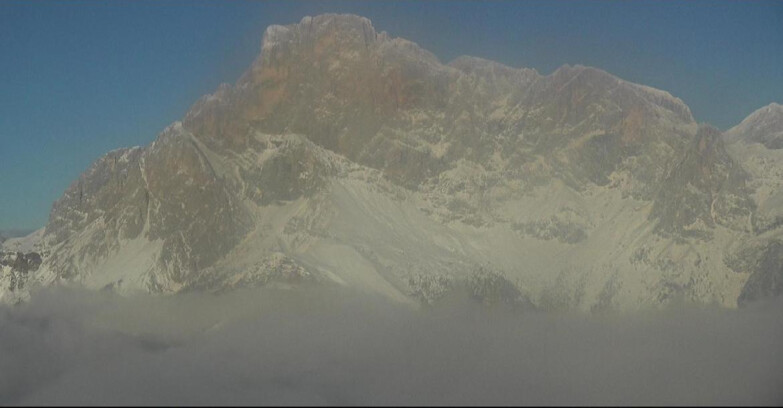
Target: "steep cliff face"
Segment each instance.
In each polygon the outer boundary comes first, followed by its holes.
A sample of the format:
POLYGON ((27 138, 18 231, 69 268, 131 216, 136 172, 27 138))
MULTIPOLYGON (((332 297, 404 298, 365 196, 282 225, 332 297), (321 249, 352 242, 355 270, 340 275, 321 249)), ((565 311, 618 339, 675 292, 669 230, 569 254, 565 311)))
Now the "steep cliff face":
MULTIPOLYGON (((376 32, 369 19, 333 14, 305 18, 297 24, 267 28, 260 56, 234 85, 225 85, 196 102, 181 122, 171 125, 149 146, 110 152, 83 174, 54 205, 43 241, 49 253, 32 282, 76 281, 91 287, 160 292, 228 289, 247 285, 340 284, 377 292, 402 301, 433 301, 450 289, 487 281, 535 307, 597 310, 659 304, 678 298, 733 306, 749 274, 733 271, 723 262, 722 249, 751 238, 758 200, 752 198, 752 179, 725 149, 716 130, 697 126, 686 104, 666 92, 630 83, 595 68, 565 65, 548 76, 472 57, 461 57, 445 65, 414 43, 376 32), (494 279, 470 279, 483 270, 494 279)), ((490 286, 471 291, 492 293, 490 286)))

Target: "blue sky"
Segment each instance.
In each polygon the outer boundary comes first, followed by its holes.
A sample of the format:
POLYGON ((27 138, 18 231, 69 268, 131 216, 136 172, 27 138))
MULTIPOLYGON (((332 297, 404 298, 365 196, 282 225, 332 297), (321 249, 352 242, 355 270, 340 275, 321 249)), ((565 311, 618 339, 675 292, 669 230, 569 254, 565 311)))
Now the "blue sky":
POLYGON ((350 12, 371 18, 377 30, 415 41, 445 62, 463 54, 479 56, 517 67, 531 67, 546 75, 562 64, 582 64, 602 68, 624 79, 664 89, 686 101, 697 119, 724 129, 732 126, 756 109, 772 102, 783 103, 783 2, 779 1, 454 1, 202 1, 5 1, 0 1, 0 195, 0 228, 36 228, 46 224, 52 202, 96 159, 113 148, 149 144, 166 125, 181 118, 194 101, 224 82, 233 83, 256 57, 267 25, 298 22, 303 16, 331 12, 350 12))

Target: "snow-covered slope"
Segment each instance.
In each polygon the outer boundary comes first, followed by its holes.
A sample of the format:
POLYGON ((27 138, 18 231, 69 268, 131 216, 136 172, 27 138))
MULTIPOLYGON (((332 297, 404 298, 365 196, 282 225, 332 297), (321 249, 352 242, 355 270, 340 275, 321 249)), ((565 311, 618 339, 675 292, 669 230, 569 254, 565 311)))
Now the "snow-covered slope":
POLYGON ((27 235, 20 237, 9 238, 0 243, 0 250, 7 252, 21 252, 26 253, 31 252, 40 251, 40 243, 44 233, 44 228, 41 228, 27 235))
POLYGON ((783 149, 783 105, 776 103, 772 103, 757 110, 750 115, 739 124, 725 133, 728 142, 759 143, 770 149, 783 149))

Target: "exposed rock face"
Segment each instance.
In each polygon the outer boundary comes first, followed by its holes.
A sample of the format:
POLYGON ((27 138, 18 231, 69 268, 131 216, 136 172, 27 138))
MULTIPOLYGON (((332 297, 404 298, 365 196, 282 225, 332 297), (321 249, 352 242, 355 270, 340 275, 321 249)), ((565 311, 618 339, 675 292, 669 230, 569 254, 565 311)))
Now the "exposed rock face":
POLYGON ((749 196, 750 191, 746 188, 747 174, 729 155, 723 145, 722 136, 718 130, 710 127, 701 127, 691 147, 687 149, 681 162, 672 167, 656 197, 650 216, 654 219, 658 219, 657 230, 684 236, 701 237, 707 239, 711 238, 711 230, 717 225, 744 232, 750 232, 752 228, 749 221, 755 205, 749 196))
POLYGON ((630 83, 595 68, 564 66, 547 76, 472 57, 461 57, 446 65, 414 43, 377 32, 366 18, 332 14, 305 18, 298 24, 268 27, 260 56, 235 85, 225 85, 196 102, 183 120, 168 127, 152 145, 111 152, 96 162, 54 204, 42 243, 50 253, 32 282, 77 281, 91 287, 160 292, 227 289, 251 285, 312 283, 350 285, 404 301, 414 299, 430 302, 456 287, 476 288, 487 302, 521 301, 531 307, 601 309, 661 304, 676 298, 734 306, 750 271, 733 272, 723 261, 723 249, 756 239, 759 201, 753 196, 755 175, 728 153, 716 129, 697 126, 686 104, 666 92, 630 83), (492 275, 475 275, 478 265, 491 265, 492 275))

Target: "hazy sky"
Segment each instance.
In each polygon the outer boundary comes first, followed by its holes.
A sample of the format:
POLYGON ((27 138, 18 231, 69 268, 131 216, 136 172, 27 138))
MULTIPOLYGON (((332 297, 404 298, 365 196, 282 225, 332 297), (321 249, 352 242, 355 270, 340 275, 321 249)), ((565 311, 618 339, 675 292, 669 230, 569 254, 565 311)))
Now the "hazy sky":
POLYGON ((562 64, 583 64, 602 68, 624 79, 664 89, 686 101, 697 120, 728 129, 756 109, 774 101, 783 103, 783 1, 629 1, 558 2, 544 1, 432 1, 426 2, 240 1, 115 1, 21 2, 0 0, 0 228, 36 228, 45 225, 51 205, 80 173, 105 152, 120 147, 149 144, 166 125, 181 118, 195 100, 225 82, 233 83, 257 55, 264 29, 270 24, 290 24, 305 16, 329 12, 350 12, 371 18, 377 30, 415 41, 445 62, 464 54, 489 58, 516 67, 531 67, 546 75, 562 64))

